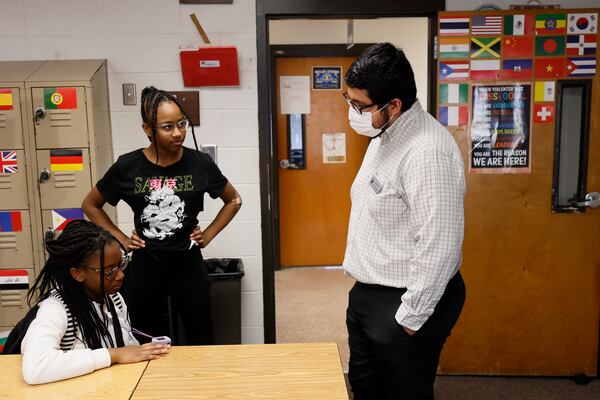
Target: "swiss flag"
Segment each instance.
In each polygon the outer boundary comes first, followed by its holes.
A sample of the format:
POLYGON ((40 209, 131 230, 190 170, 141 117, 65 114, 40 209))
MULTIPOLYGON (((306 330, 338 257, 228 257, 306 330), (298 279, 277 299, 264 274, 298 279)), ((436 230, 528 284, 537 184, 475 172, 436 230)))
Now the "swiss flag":
POLYGON ((534 103, 534 123, 554 123, 554 103, 534 103))
POLYGON ((535 71, 535 79, 544 78, 552 79, 555 78, 561 78, 565 76, 565 62, 563 58, 536 58, 534 71, 535 71))
POLYGON ((508 36, 503 38, 502 56, 507 58, 532 57, 533 53, 533 36, 508 36))

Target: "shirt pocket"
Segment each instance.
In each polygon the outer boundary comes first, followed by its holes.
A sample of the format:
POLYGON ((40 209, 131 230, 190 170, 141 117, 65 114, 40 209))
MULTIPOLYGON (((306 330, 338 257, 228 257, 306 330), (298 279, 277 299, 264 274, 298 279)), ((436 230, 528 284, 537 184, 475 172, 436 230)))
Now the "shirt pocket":
POLYGON ((408 208, 405 202, 399 194, 397 188, 392 185, 389 181, 380 178, 381 189, 378 193, 370 187, 366 207, 371 219, 375 221, 379 227, 388 233, 391 229, 397 229, 398 221, 401 215, 407 212, 408 208))

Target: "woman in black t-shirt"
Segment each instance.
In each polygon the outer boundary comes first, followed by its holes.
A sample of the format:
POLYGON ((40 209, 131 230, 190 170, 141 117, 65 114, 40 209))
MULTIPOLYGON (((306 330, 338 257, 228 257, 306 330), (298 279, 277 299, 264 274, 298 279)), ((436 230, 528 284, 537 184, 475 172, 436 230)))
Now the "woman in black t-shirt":
POLYGON ((150 146, 120 156, 84 199, 82 207, 89 219, 107 230, 134 252, 123 287, 133 327, 152 336, 169 335, 171 322, 168 298, 181 318, 188 344, 213 344, 209 291, 210 282, 200 249, 206 246, 233 218, 241 206, 241 198, 233 186, 222 174, 217 166, 207 154, 183 146, 189 119, 177 99, 167 92, 148 86, 142 92, 141 106, 142 126, 150 141, 150 146), (125 201, 133 210, 135 228, 129 238, 109 218, 102 208, 106 202, 114 206, 121 200, 125 201), (220 197, 224 204, 212 222, 202 231, 198 226, 197 214, 202 211, 205 192, 213 198, 220 197))

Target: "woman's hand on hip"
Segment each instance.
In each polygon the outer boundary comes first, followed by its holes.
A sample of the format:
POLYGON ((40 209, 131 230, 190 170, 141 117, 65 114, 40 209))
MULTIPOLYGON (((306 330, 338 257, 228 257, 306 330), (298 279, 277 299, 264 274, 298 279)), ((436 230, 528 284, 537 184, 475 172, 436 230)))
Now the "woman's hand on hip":
POLYGON ((135 230, 133 230, 130 238, 128 243, 127 244, 127 250, 130 251, 138 249, 145 247, 145 241, 139 236, 135 230))

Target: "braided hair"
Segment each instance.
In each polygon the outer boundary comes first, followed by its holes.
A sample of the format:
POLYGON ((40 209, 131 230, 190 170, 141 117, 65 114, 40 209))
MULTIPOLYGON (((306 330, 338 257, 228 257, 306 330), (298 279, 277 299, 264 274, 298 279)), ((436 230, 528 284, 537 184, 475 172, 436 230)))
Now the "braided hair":
POLYGON ((159 105, 163 102, 174 102, 178 107, 185 118, 190 122, 195 147, 198 152, 198 146, 194 131, 194 127, 191 123, 191 119, 178 99, 172 94, 166 91, 160 90, 151 85, 143 89, 141 93, 141 114, 143 122, 149 126, 152 132, 152 141, 154 144, 156 155, 156 164, 158 164, 158 142, 156 141, 157 125, 157 113, 159 105))
POLYGON ((108 347, 115 347, 111 336, 108 331, 108 321, 103 312, 103 320, 97 313, 82 284, 71 277, 70 268, 83 266, 95 252, 100 251, 100 294, 105 303, 112 304, 105 293, 104 282, 104 267, 105 245, 114 243, 116 239, 108 232, 88 220, 73 220, 67 224, 59 238, 46 240, 45 245, 49 257, 35 282, 28 292, 27 297, 28 302, 31 306, 33 300, 40 302, 51 295, 52 290, 56 290, 62 298, 72 315, 76 326, 78 326, 82 336, 81 340, 86 343, 87 347, 93 349, 103 348, 102 342, 106 343, 108 347))

